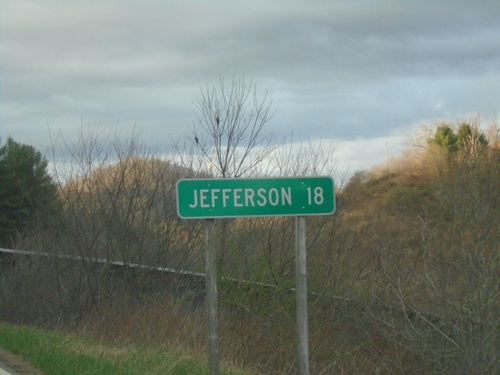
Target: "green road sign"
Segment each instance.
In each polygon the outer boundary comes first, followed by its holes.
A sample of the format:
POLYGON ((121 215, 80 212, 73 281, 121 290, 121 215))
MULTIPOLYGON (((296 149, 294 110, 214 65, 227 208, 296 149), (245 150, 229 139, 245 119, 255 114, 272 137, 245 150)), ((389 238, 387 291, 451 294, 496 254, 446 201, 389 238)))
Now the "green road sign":
POLYGON ((332 177, 294 177, 292 178, 245 178, 223 179, 180 179, 177 184, 177 210, 180 217, 187 219, 268 216, 298 216, 325 215, 333 213, 335 209, 334 184, 332 177))

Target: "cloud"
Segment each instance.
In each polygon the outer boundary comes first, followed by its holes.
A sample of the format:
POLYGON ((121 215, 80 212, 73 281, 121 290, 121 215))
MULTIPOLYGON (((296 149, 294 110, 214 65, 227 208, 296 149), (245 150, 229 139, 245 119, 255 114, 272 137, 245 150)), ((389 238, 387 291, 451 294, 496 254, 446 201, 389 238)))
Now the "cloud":
MULTIPOLYGON (((421 1, 417 2, 371 1, 281 1, 271 2, 215 1, 211 2, 149 1, 109 1, 67 2, 40 0, 4 2, 0 5, 0 109, 3 135, 10 134, 20 141, 28 140, 48 145, 47 126, 70 133, 85 123, 139 128, 147 143, 183 135, 186 125, 196 120, 192 110, 203 86, 216 85, 220 74, 228 78, 243 74, 256 83, 259 96, 266 92, 279 109, 271 124, 276 133, 306 139, 335 139, 347 143, 393 136, 412 131, 416 124, 435 118, 458 118, 475 111, 492 118, 498 114, 500 71, 500 26, 497 19, 500 9, 499 1, 421 1)), ((367 163, 373 161, 366 155, 360 157, 367 163)), ((353 143, 353 147, 366 147, 353 143)))

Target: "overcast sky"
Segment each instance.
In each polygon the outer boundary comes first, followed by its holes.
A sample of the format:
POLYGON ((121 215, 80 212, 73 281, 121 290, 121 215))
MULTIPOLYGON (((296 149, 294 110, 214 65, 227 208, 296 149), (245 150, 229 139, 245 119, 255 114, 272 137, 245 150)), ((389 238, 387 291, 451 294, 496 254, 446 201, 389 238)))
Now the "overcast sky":
POLYGON ((444 119, 455 121, 480 113, 485 123, 495 121, 500 113, 500 0, 330 1, 94 1, 0 0, 0 135, 3 141, 9 134, 17 141, 31 144, 43 151, 51 143, 49 133, 61 132, 66 139, 74 139, 81 128, 98 124, 102 128, 119 128, 124 136, 135 130, 144 144, 165 145, 183 134, 187 124, 195 122, 194 104, 200 96, 200 88, 217 84, 220 75, 228 78, 243 75, 257 83, 257 92, 262 95, 267 91, 278 111, 268 127, 282 137, 293 133, 296 141, 305 140, 333 142, 341 169, 359 170, 384 162, 386 141, 391 155, 401 151, 403 140, 421 124, 444 119))

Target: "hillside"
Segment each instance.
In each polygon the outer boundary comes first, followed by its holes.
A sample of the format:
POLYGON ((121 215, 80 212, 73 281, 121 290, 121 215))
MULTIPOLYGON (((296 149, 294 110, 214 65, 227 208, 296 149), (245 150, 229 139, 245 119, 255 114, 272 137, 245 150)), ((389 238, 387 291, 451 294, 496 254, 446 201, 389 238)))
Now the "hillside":
MULTIPOLYGON (((311 373, 492 373, 499 366, 496 345, 499 339, 500 207, 500 155, 498 143, 462 143, 451 149, 429 140, 419 152, 407 154, 391 162, 390 174, 379 168, 356 174, 337 195, 336 212, 332 215, 307 217, 307 262, 308 301, 311 373)), ((112 342, 170 348, 207 353, 206 314, 202 292, 182 289, 179 280, 168 281, 146 270, 142 273, 126 268, 112 275, 107 267, 96 267, 87 262, 70 263, 54 260, 18 262, 3 279, 9 287, 1 289, 2 318, 12 322, 60 327, 112 342)), ((19 246, 49 253, 64 250, 86 257, 97 256, 127 261, 203 272, 204 235, 202 222, 182 220, 176 216, 174 180, 183 173, 162 162, 123 158, 122 163, 101 168, 73 180, 64 188, 66 225, 47 232, 26 233, 19 246)), ((253 373, 293 373, 296 363, 295 308, 295 226, 294 217, 261 217, 217 220, 216 232, 221 360, 253 369, 253 373)))

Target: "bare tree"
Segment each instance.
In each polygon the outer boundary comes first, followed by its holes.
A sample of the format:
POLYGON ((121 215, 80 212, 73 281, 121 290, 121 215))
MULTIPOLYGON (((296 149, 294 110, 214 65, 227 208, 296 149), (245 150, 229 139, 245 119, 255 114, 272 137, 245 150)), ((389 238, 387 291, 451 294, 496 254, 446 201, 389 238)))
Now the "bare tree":
POLYGON ((276 111, 273 107, 272 100, 268 100, 266 91, 262 98, 258 98, 256 86, 251 79, 248 84, 244 76, 234 77, 229 84, 221 75, 218 87, 207 87, 201 90, 201 96, 195 106, 196 123, 189 127, 187 147, 180 147, 177 142, 176 146, 184 166, 197 169, 201 172, 217 177, 241 177, 255 174, 255 168, 269 157, 276 148, 274 132, 265 132, 265 126, 273 117, 276 111))
MULTIPOLYGON (((125 143, 97 131, 92 131, 87 134, 82 134, 76 143, 63 142, 67 158, 54 167, 54 172, 61 185, 59 193, 64 205, 63 219, 64 225, 44 231, 36 226, 18 241, 17 247, 52 255, 50 260, 37 269, 36 275, 47 281, 38 286, 24 289, 29 295, 24 299, 60 307, 57 313, 82 316, 102 300, 121 295, 139 296, 143 287, 161 287, 161 281, 147 268, 162 267, 189 270, 201 268, 198 253, 202 249, 199 229, 196 222, 182 222, 175 212, 175 182, 189 173, 152 148, 141 146, 134 137, 125 143), (117 262, 122 262, 123 267, 113 266, 117 262)), ((33 274, 32 283, 36 284, 35 273, 31 268, 22 268, 23 272, 33 274)), ((26 279, 20 276, 19 286, 24 285, 26 279)))

